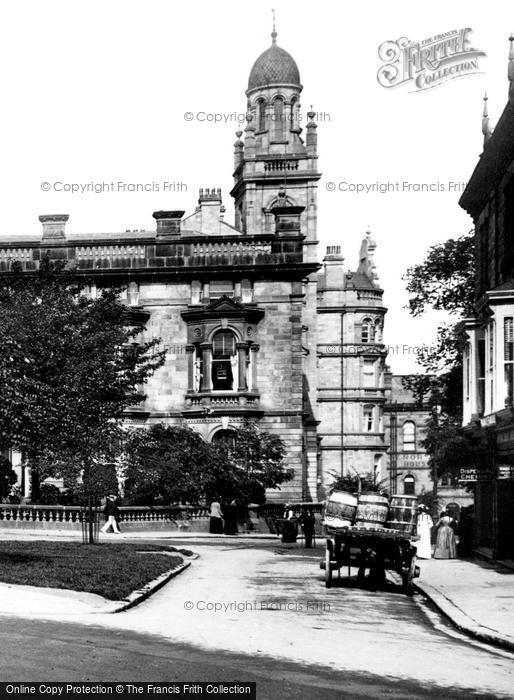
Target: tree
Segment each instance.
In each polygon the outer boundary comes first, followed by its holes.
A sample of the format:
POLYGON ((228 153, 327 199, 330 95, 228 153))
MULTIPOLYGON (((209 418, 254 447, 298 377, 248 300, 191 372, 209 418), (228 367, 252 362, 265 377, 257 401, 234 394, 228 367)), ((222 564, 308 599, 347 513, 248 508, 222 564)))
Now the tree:
POLYGON ((206 443, 200 434, 187 427, 154 425, 147 431, 137 430, 127 437, 126 446, 127 464, 125 489, 127 497, 134 503, 151 505, 158 504, 209 502, 216 497, 225 500, 237 499, 245 503, 265 501, 265 489, 275 487, 293 477, 292 472, 283 466, 285 447, 280 438, 259 430, 252 424, 247 424, 233 433, 234 439, 225 443, 206 443))
POLYGON ((216 451, 202 439, 200 434, 187 427, 157 424, 151 426, 149 430, 136 430, 128 434, 125 442, 126 470, 125 492, 131 503, 149 505, 179 503, 200 503, 212 492, 212 484, 216 483, 216 477, 223 465, 216 463, 219 457, 216 451))
POLYGON ((126 307, 120 300, 120 289, 106 287, 95 300, 84 293, 87 280, 80 281, 60 264, 44 258, 36 273, 23 272, 19 263, 14 263, 10 272, 0 275, 0 331, 3 341, 0 351, 0 444, 21 451, 34 473, 40 477, 62 477, 72 483, 81 477, 88 495, 98 491, 98 480, 104 464, 113 464, 119 455, 123 434, 120 421, 124 409, 145 399, 141 386, 164 361, 164 353, 156 350, 159 339, 143 342, 135 342, 145 328, 142 322, 131 323, 126 307))
POLYGON ((424 444, 432 470, 434 485, 434 502, 437 509, 437 480, 444 475, 457 476, 459 468, 469 464, 471 458, 469 442, 461 435, 462 411, 462 340, 456 328, 461 316, 474 314, 475 266, 475 252, 474 231, 431 247, 424 261, 408 269, 405 276, 407 291, 410 295, 409 302, 410 313, 414 316, 419 316, 429 311, 445 311, 450 314, 451 321, 438 325, 436 346, 423 348, 417 358, 425 373, 407 377, 404 383, 416 396, 418 403, 428 405, 431 414, 427 424, 427 434, 424 444))
POLYGON ((258 429, 255 423, 248 421, 234 432, 233 439, 218 444, 217 449, 231 466, 229 480, 225 482, 220 478, 220 482, 217 487, 218 493, 225 494, 227 498, 237 498, 246 503, 264 503, 266 499, 266 489, 277 488, 281 484, 290 480, 294 477, 294 470, 284 468, 284 462, 285 446, 282 440, 277 436, 258 429))
POLYGON ((0 500, 6 499, 10 494, 13 486, 17 480, 17 476, 15 472, 12 468, 11 462, 7 458, 0 454, 0 500))

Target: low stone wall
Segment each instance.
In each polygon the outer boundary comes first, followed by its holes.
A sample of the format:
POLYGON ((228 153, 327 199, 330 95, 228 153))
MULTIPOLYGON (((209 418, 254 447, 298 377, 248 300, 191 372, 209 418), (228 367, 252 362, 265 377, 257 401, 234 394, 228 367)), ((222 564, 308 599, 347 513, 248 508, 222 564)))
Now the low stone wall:
MULTIPOLYGON (((204 506, 158 506, 154 507, 142 506, 123 506, 119 508, 120 514, 120 528, 126 532, 134 531, 195 532, 201 533, 209 531, 209 509, 204 506)), ((0 529, 10 529, 29 530, 40 529, 44 531, 79 531, 82 527, 83 521, 87 516, 87 511, 79 506, 52 506, 0 504, 0 529)), ((277 534, 276 520, 282 517, 284 509, 283 504, 267 504, 249 510, 249 518, 247 522, 238 524, 240 533, 277 534)), ((307 508, 313 508, 318 515, 321 511, 321 504, 299 503, 293 505, 294 515, 299 516, 307 508)), ((102 524, 104 519, 102 507, 92 509, 102 524)))

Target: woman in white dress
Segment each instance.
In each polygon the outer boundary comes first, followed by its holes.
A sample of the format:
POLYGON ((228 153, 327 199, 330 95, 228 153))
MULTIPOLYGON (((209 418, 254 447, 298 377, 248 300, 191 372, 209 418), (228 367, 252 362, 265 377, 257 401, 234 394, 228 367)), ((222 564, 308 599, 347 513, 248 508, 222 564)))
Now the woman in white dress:
POLYGON ((421 559, 430 559, 432 555, 431 544, 431 529, 433 526, 433 521, 426 506, 420 505, 418 510, 417 525, 417 533, 419 537, 419 541, 417 543, 417 557, 421 559))

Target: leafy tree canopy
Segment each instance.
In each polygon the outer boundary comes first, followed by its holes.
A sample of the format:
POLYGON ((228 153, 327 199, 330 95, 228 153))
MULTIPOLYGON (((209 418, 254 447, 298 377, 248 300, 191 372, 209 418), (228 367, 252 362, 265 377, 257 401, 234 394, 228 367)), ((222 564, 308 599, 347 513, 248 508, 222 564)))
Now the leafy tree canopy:
POLYGON ((473 313, 475 276, 475 250, 473 231, 456 239, 451 239, 430 248, 424 261, 408 269, 404 278, 409 296, 409 311, 415 317, 431 311, 445 311, 456 319, 439 324, 435 346, 422 348, 418 356, 418 362, 424 370, 423 374, 411 376, 405 380, 406 386, 414 392, 419 402, 442 408, 443 412, 454 417, 459 423, 462 412, 462 340, 457 331, 457 324, 462 316, 473 313))
MULTIPOLYGON (((461 467, 468 466, 478 454, 483 454, 482 446, 473 445, 461 434, 462 410, 462 340, 456 326, 462 317, 474 313, 475 273, 475 250, 474 231, 465 235, 445 241, 430 248, 423 262, 408 269, 405 276, 410 312, 413 316, 419 316, 429 311, 446 311, 454 320, 438 325, 436 346, 424 348, 418 356, 418 361, 425 373, 405 378, 404 383, 407 388, 411 389, 419 402, 429 406, 430 416, 427 425, 427 434, 423 444, 428 454, 433 477, 447 475, 456 477, 461 467)), ((436 500, 437 486, 435 485, 434 499, 436 500)))
POLYGON ((2 500, 7 499, 11 492, 13 486, 17 480, 17 476, 15 472, 12 468, 11 462, 7 458, 0 454, 0 499, 2 500))
POLYGON ((260 503, 265 502, 265 489, 276 487, 293 477, 292 473, 284 468, 283 461, 285 447, 280 438, 258 430, 253 424, 247 424, 234 433, 234 439, 225 443, 208 443, 196 432, 187 427, 155 425, 148 430, 136 430, 126 440, 126 496, 134 503, 145 504, 197 503, 208 502, 216 498, 228 501, 236 499, 243 503, 255 502, 260 503))
POLYGON ((44 258, 36 273, 22 272, 21 265, 14 263, 11 271, 0 275, 0 332, 3 342, 0 348, 0 445, 15 448, 23 453, 32 467, 45 476, 75 476, 92 464, 115 458, 120 444, 119 418, 124 409, 144 399, 141 386, 164 361, 164 353, 156 350, 158 339, 137 343, 145 325, 128 323, 127 309, 120 299, 120 289, 104 289, 95 300, 85 294, 85 285, 65 269, 63 264, 44 258))

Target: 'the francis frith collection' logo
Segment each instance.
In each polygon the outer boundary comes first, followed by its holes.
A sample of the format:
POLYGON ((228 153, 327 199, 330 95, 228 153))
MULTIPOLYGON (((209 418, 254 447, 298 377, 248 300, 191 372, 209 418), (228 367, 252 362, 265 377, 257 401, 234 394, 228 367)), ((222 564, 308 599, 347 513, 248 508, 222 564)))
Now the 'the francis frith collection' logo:
POLYGON ((386 88, 394 87, 408 83, 414 83, 415 91, 421 91, 441 85, 444 81, 479 73, 478 58, 487 56, 484 52, 470 46, 468 35, 473 30, 466 28, 447 32, 418 42, 413 42, 404 37, 394 41, 387 41, 381 44, 378 50, 378 55, 383 64, 378 71, 377 78, 380 85, 386 88))

